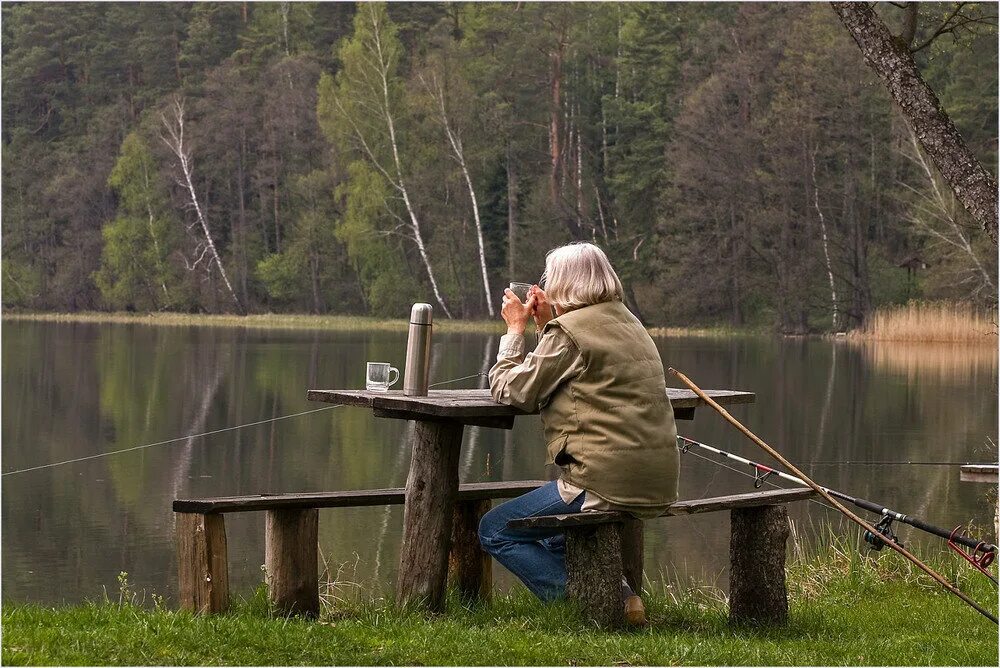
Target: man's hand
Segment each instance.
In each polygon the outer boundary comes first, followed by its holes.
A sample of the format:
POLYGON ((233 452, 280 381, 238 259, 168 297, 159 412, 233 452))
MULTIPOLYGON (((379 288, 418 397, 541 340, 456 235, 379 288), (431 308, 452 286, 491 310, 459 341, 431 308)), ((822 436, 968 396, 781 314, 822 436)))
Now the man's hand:
POLYGON ((553 310, 551 304, 548 302, 546 294, 538 285, 533 285, 529 292, 529 301, 534 298, 534 310, 533 315, 537 330, 540 331, 553 317, 553 310))
POLYGON ((523 335, 525 330, 528 319, 535 309, 535 296, 529 293, 529 295, 526 303, 522 303, 515 294, 508 287, 504 292, 502 307, 501 312, 501 316, 508 325, 508 334, 516 334, 523 335))

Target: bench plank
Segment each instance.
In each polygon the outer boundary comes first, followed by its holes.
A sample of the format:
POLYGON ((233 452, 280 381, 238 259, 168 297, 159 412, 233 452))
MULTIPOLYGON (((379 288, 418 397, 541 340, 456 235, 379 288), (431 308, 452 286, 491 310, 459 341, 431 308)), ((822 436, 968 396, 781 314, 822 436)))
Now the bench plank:
MULTIPOLYGON (((662 516, 681 516, 735 509, 777 505, 808 499, 816 495, 815 491, 810 488, 780 489, 695 500, 680 501, 672 505, 662 516)), ((591 512, 533 517, 511 520, 507 525, 512 528, 553 528, 589 526, 612 522, 622 522, 632 517, 626 513, 611 511, 591 512)))
MULTIPOLYGON (((173 512, 206 514, 211 513, 245 512, 299 508, 324 508, 399 505, 404 503, 404 488, 348 490, 316 493, 281 493, 195 499, 178 499, 173 502, 173 512)), ((474 483, 463 484, 459 486, 457 501, 468 501, 497 498, 514 498, 548 483, 542 480, 474 483)))

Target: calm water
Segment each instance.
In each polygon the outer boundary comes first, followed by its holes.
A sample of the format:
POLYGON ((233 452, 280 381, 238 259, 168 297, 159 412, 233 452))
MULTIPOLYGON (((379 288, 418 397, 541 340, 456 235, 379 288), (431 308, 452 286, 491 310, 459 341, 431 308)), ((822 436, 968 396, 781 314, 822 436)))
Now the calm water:
MULTIPOLYGON (((322 407, 304 400, 308 388, 362 387, 365 359, 403 365, 405 333, 284 332, 4 321, 2 327, 2 468, 3 472, 115 450, 322 407)), ((172 597, 176 587, 171 500, 182 497, 403 486, 409 461, 406 422, 374 418, 363 408, 336 408, 276 422, 2 478, 2 599, 73 602, 118 592, 117 575, 126 570, 134 587, 172 597)), ((949 527, 968 521, 993 526, 986 485, 960 483, 957 466, 844 465, 856 461, 996 461, 998 360, 994 349, 890 346, 863 348, 821 341, 665 339, 657 341, 664 362, 684 371, 703 387, 755 390, 759 401, 731 412, 822 483, 949 527)), ((402 513, 401 507, 321 510, 321 553, 343 595, 384 593, 394 582, 402 513)), ((647 525, 646 571, 653 583, 678 576, 725 582, 729 522, 723 513, 703 517, 654 520, 647 525)), ((462 482, 547 477, 538 417, 519 418, 513 431, 467 428, 460 463, 462 482)), ((264 514, 227 515, 231 584, 236 593, 248 593, 261 578, 264 514)), ((488 370, 497 348, 495 336, 436 334, 432 383, 488 370)), ((681 498, 751 491, 753 480, 686 454, 682 459, 681 498)), ((762 461, 766 456, 703 408, 693 422, 678 422, 681 433, 762 461)), ((836 516, 815 504, 796 504, 791 514, 802 529, 836 516)), ((497 566, 500 586, 510 585, 510 577, 497 566)), ((906 543, 917 537, 905 526, 899 532, 906 543)), ((477 387, 475 378, 450 387, 477 387)))

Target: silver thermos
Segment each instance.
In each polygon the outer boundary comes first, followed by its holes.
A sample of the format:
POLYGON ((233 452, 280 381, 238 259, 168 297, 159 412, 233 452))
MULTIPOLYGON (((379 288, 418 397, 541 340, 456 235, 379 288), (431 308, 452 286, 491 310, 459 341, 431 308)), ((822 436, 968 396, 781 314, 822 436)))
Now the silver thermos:
POLYGON ((403 390, 404 396, 426 396, 428 393, 432 335, 433 306, 426 303, 415 303, 412 307, 411 311, 407 344, 403 390))

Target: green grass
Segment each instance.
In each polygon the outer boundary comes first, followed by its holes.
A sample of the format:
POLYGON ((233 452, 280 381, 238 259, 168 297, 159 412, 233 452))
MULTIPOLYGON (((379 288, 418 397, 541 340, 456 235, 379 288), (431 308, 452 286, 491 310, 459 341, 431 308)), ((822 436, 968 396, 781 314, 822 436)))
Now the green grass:
MULTIPOLYGON (((245 316, 222 314, 194 314, 163 312, 149 313, 99 312, 56 313, 3 312, 3 320, 124 324, 156 326, 199 327, 224 327, 254 329, 324 330, 345 331, 407 331, 408 319, 385 319, 363 316, 295 314, 254 314, 245 316)), ((760 328, 735 329, 727 326, 693 328, 679 327, 653 327, 648 330, 653 337, 691 337, 728 338, 736 336, 763 336, 768 332, 760 328)), ((460 332, 502 334, 507 328, 499 318, 492 320, 449 320, 441 317, 435 321, 435 329, 444 332, 460 332)))
MULTIPOLYGON (((893 555, 881 554, 877 560, 848 553, 840 543, 821 556, 804 557, 789 568, 790 624, 776 629, 732 629, 727 624, 724 596, 710 588, 661 588, 646 595, 650 626, 636 631, 602 632, 590 627, 569 604, 543 606, 521 590, 470 610, 451 597, 445 615, 433 616, 396 609, 381 601, 337 602, 325 606, 319 622, 272 617, 262 588, 227 615, 203 617, 162 609, 107 602, 55 608, 9 603, 4 606, 2 660, 5 665, 157 664, 260 665, 340 664, 361 665, 843 665, 997 665, 997 627, 922 577, 893 555)), ((996 610, 996 591, 985 578, 957 566, 943 571, 978 601, 996 610)))

